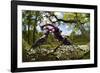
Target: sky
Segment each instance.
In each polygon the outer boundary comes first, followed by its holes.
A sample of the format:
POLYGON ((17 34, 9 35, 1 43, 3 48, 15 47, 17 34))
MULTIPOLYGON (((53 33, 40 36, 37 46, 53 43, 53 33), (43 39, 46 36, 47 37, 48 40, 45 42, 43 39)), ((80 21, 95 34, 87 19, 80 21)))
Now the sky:
POLYGON ((61 35, 70 35, 73 29, 73 28, 70 27, 66 24, 62 24, 57 27, 62 31, 61 35))

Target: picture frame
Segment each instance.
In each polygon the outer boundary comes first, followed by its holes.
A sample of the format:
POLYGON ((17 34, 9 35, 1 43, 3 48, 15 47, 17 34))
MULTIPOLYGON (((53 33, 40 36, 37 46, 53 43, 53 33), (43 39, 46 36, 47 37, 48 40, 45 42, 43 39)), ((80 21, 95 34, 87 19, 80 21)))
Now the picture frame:
MULTIPOLYGON (((97 6, 95 5, 87 5, 75 4, 71 4, 55 3, 40 2, 26 1, 11 1, 11 72, 19 72, 32 71, 36 71, 51 70, 66 69, 83 68, 97 67, 97 6), (90 17, 86 19, 89 19, 89 21, 87 21, 89 24, 90 32, 89 36, 90 42, 89 46, 90 50, 90 58, 85 60, 77 59, 73 60, 75 59, 64 60, 62 59, 58 61, 51 61, 47 60, 43 61, 43 58, 40 62, 39 60, 34 62, 30 61, 29 61, 23 60, 22 47, 23 41, 22 39, 23 35, 22 30, 23 32, 23 26, 20 24, 23 24, 22 19, 23 19, 22 14, 26 11, 24 10, 28 11, 27 10, 31 12, 31 11, 35 12, 38 11, 42 13, 48 12, 48 11, 52 13, 56 12, 60 12, 58 14, 61 12, 63 12, 63 15, 65 11, 66 12, 70 14, 70 13, 74 14, 75 13, 81 13, 80 16, 83 12, 83 16, 86 15, 90 15, 90 17), (25 63, 23 62, 25 61, 25 63)), ((67 22, 69 21, 64 21, 67 22)), ((28 27, 27 25, 26 27, 28 27)), ((81 21, 81 18, 80 19, 81 21)))

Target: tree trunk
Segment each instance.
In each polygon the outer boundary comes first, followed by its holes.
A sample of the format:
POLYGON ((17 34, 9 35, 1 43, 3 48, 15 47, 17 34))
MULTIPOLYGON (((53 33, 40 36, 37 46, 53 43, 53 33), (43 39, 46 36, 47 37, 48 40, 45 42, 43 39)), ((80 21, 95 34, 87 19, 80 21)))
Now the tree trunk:
POLYGON ((38 12, 36 10, 35 14, 36 16, 35 21, 33 25, 33 44, 35 42, 36 38, 36 28, 37 22, 38 12))
POLYGON ((30 12, 29 15, 27 19, 29 20, 28 23, 28 44, 30 44, 30 30, 31 18, 32 16, 30 12))

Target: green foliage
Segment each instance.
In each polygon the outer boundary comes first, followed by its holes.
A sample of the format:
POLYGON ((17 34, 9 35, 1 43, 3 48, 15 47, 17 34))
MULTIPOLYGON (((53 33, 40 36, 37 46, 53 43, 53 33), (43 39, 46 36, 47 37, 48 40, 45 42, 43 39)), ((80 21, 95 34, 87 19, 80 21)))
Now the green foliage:
POLYGON ((90 59, 90 51, 89 51, 83 55, 80 59, 90 59))
POLYGON ((71 13, 67 12, 65 13, 64 14, 64 18, 62 19, 67 20, 74 20, 75 16, 76 16, 75 13, 73 13, 69 12, 71 13))
POLYGON ((27 56, 27 51, 28 51, 30 47, 27 42, 23 39, 22 42, 22 54, 23 60, 22 58, 23 62, 28 61, 30 61, 29 58, 28 54, 27 56))
POLYGON ((70 38, 73 42, 74 43, 78 45, 84 45, 90 42, 90 39, 87 39, 90 37, 87 38, 82 35, 71 35, 70 38))

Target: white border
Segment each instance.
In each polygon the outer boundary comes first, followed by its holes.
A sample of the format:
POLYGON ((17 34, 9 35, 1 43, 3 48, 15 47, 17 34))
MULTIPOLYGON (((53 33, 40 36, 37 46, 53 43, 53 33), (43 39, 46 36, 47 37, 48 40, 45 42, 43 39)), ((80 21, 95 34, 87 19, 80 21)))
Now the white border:
POLYGON ((18 26, 17 30, 18 32, 18 36, 17 34, 18 39, 17 42, 18 46, 17 51, 18 49, 17 54, 18 57, 17 58, 18 62, 17 60, 18 63, 17 64, 18 68, 32 67, 51 66, 66 65, 71 65, 86 64, 93 64, 94 62, 94 10, 90 9, 84 9, 70 8, 65 8, 51 7, 44 7, 40 6, 42 7, 38 6, 27 6, 19 5, 17 10, 18 12, 16 13, 18 13, 17 17, 18 15, 17 23, 18 21, 18 25, 16 26, 18 26), (86 13, 90 13, 90 37, 91 35, 90 40, 90 59, 88 60, 75 60, 61 61, 52 61, 38 62, 29 62, 25 63, 27 62, 22 63, 22 10, 34 10, 38 11, 36 10, 41 11, 55 11, 70 12, 75 12, 86 13))

